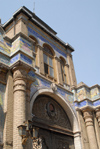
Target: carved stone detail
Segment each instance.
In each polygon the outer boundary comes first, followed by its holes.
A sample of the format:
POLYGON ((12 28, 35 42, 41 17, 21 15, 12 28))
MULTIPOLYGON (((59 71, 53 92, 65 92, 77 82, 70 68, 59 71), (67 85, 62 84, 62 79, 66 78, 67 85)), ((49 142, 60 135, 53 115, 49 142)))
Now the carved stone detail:
POLYGON ((93 116, 91 111, 84 111, 83 113, 86 125, 86 126, 93 125, 93 118, 92 120, 93 116))
POLYGON ((32 113, 38 118, 42 120, 44 120, 45 123, 52 125, 55 125, 53 124, 60 126, 71 130, 71 125, 68 117, 65 112, 59 104, 54 100, 50 97, 46 96, 42 96, 38 97, 35 101, 33 106, 33 110, 32 113))
POLYGON ((94 149, 97 149, 97 144, 95 136, 95 134, 93 122, 93 116, 92 111, 91 111, 88 109, 87 109, 83 111, 83 113, 86 125, 88 137, 90 145, 90 148, 92 149, 96 148, 94 149))

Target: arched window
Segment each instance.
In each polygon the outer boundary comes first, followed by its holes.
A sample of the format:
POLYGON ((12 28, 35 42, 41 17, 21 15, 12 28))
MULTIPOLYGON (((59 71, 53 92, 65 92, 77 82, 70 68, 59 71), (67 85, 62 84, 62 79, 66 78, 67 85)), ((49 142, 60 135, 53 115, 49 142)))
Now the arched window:
POLYGON ((44 66, 44 73, 50 75, 48 76, 54 77, 54 73, 53 64, 53 53, 50 48, 49 46, 45 45, 43 47, 43 52, 44 66))
POLYGON ((66 77, 65 66, 65 60, 62 58, 60 58, 60 62, 61 70, 62 79, 63 83, 67 83, 66 77))

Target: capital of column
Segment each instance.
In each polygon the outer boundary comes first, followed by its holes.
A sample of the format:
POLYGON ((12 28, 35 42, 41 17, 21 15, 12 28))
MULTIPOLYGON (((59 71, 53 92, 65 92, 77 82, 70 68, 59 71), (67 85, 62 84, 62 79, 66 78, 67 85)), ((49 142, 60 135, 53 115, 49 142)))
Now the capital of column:
POLYGON ((100 109, 96 109, 96 117, 98 121, 99 125, 100 128, 100 109))
POLYGON ((26 80, 27 73, 27 69, 23 68, 25 67, 19 66, 15 66, 17 67, 14 67, 12 71, 13 71, 13 78, 15 82, 17 79, 22 79, 26 80))
POLYGON ((93 126, 93 116, 92 111, 88 110, 84 110, 83 113, 84 118, 85 120, 86 126, 93 126))
POLYGON ((21 66, 16 66, 18 67, 14 67, 12 71, 13 71, 13 77, 14 85, 13 86, 14 92, 19 90, 22 91, 26 92, 26 85, 27 71, 21 66))

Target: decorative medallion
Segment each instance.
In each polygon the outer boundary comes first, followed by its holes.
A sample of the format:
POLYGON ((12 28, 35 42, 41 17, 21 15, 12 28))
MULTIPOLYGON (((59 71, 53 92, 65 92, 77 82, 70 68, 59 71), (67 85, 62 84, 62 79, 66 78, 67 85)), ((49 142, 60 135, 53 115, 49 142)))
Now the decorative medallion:
POLYGON ((47 112, 50 117, 54 117, 56 113, 55 110, 54 104, 50 102, 48 103, 47 104, 47 112))

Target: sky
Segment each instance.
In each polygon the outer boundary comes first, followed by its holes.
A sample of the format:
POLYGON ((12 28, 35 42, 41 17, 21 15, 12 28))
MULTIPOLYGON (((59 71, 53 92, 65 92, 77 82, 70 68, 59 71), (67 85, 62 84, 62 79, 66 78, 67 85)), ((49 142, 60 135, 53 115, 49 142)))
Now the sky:
POLYGON ((72 54, 73 58, 77 82, 78 83, 82 81, 90 87, 96 84, 100 84, 100 78, 99 80, 100 74, 100 45, 99 47, 100 41, 100 0, 0 0, 0 17, 2 21, 2 24, 12 17, 13 13, 17 10, 22 6, 26 6, 29 10, 34 11, 36 15, 46 23, 53 29, 57 32, 57 36, 62 40, 65 42, 70 44, 75 50, 72 54))

